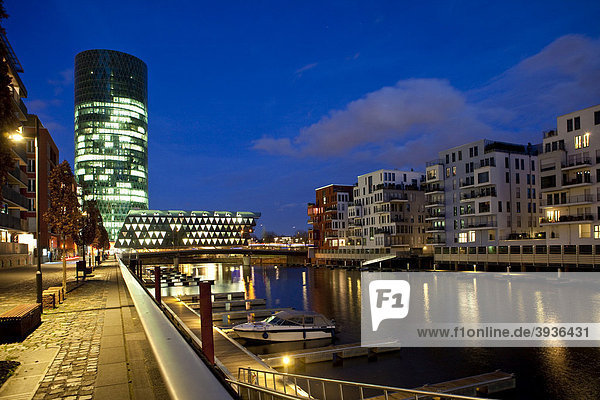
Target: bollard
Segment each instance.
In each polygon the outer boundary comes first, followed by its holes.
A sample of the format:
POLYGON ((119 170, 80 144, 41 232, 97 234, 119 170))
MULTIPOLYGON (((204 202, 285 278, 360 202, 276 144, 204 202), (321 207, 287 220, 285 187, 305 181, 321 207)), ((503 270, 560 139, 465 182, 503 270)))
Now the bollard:
POLYGON ((155 288, 155 298, 159 306, 161 306, 161 273, 160 268, 159 266, 155 266, 154 270, 155 288))
POLYGON ((200 299, 199 297, 200 305, 201 329, 201 334, 202 350, 205 355, 211 364, 214 364, 214 345, 213 336, 212 313, 211 290, 211 282, 200 281, 199 284, 200 299))

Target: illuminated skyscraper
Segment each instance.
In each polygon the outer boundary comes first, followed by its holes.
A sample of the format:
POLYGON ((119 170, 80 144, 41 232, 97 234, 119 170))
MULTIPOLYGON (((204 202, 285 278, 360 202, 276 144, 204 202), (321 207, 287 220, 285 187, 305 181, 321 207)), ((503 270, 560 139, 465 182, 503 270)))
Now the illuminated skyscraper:
POLYGON ((77 181, 84 190, 86 199, 96 199, 111 241, 115 240, 129 210, 148 210, 147 106, 147 68, 145 63, 139 59, 126 53, 110 50, 87 50, 76 55, 75 62, 75 172, 77 181))

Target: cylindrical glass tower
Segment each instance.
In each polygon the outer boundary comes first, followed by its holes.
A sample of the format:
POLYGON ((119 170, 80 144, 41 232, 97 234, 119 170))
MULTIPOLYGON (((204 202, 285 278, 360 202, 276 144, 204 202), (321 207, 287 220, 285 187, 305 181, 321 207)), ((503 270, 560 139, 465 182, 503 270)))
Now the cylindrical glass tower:
POLYGON ((145 63, 139 59, 126 53, 110 50, 89 50, 77 54, 75 58, 75 174, 78 184, 83 190, 86 200, 92 199, 96 200, 111 241, 115 240, 129 210, 136 209, 148 209, 147 105, 147 68, 145 63))

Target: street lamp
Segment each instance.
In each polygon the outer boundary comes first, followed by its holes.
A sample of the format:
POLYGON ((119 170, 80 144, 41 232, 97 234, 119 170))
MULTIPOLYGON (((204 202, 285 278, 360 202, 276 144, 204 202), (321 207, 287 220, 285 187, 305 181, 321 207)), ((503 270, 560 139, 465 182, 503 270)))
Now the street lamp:
MULTIPOLYGON (((34 143, 35 147, 35 208, 36 230, 35 234, 36 240, 36 246, 37 258, 36 262, 37 266, 36 277, 36 283, 37 303, 42 303, 42 280, 41 259, 40 236, 39 202, 39 150, 38 146, 39 130, 39 120, 36 116, 34 143)), ((21 127, 18 132, 9 136, 10 139, 14 141, 20 141, 24 139, 21 133, 21 127)), ((63 276, 63 285, 65 285, 65 280, 63 276)), ((65 275, 65 271, 63 271, 63 275, 65 275)), ((66 285, 64 289, 66 292, 66 285)))

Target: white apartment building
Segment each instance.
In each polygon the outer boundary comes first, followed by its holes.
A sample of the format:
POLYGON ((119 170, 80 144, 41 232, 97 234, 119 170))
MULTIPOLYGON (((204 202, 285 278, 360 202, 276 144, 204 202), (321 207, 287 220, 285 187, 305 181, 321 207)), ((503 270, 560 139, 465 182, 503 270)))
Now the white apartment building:
POLYGON ((545 231, 549 244, 562 245, 585 245, 600 244, 600 176, 600 105, 598 105, 557 117, 557 130, 544 133, 543 146, 543 153, 539 155, 540 163, 543 217, 540 224, 545 231))
POLYGON ((450 247, 485 246, 497 245, 500 240, 532 239, 539 236, 539 219, 541 215, 540 200, 540 185, 537 148, 531 145, 521 145, 488 140, 484 139, 439 152, 439 159, 428 163, 426 167, 426 203, 428 227, 428 243, 450 247))
POLYGON ((382 169, 359 176, 353 194, 353 203, 349 204, 348 215, 347 246, 357 249, 375 249, 390 248, 393 253, 407 252, 411 249, 421 249, 426 245, 424 193, 421 189, 421 185, 425 178, 421 172, 382 169))

